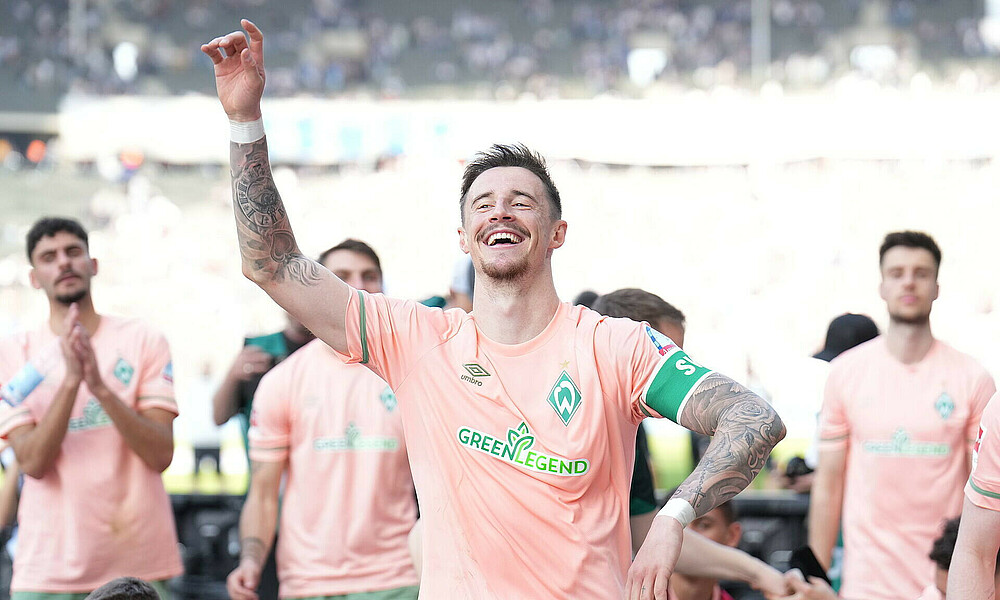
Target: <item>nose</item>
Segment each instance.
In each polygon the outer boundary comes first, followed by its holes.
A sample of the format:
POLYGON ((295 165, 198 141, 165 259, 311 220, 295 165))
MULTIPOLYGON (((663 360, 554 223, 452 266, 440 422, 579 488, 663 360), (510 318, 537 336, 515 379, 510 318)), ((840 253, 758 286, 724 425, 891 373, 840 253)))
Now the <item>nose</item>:
POLYGON ((58 252, 56 256, 56 263, 60 270, 69 270, 71 259, 67 252, 58 252))
POLYGON ((506 202, 497 202, 490 214, 490 222, 510 221, 513 220, 513 215, 506 202))

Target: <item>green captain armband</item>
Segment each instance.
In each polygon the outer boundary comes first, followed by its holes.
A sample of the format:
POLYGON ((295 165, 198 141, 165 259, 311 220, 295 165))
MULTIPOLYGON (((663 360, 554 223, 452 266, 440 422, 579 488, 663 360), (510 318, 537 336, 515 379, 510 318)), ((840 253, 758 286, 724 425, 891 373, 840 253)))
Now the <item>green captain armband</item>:
POLYGON ((661 416, 677 422, 685 404, 693 391, 703 379, 713 372, 696 363, 682 350, 667 338, 647 325, 646 332, 656 347, 662 357, 642 394, 639 405, 644 414, 652 417, 661 416))

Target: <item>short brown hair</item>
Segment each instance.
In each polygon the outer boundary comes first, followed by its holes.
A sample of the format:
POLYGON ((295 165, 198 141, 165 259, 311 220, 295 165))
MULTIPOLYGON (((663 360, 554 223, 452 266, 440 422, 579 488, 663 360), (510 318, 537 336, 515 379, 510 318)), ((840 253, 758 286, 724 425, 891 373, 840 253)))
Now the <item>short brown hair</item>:
POLYGON ((133 577, 121 577, 105 584, 87 595, 86 600, 160 600, 160 596, 150 584, 140 579, 133 577))
POLYGON ((324 263, 327 257, 331 254, 338 251, 350 251, 364 256, 370 259, 375 265, 379 273, 382 274, 381 264, 378 256, 374 250, 366 243, 359 240, 349 238, 345 240, 321 253, 318 259, 318 263, 324 263))
POLYGON ((487 150, 476 154, 475 158, 466 165, 462 180, 460 202, 461 219, 464 223, 467 194, 473 183, 481 174, 490 169, 500 167, 519 167, 529 170, 540 179, 545 188, 551 208, 550 217, 554 220, 561 218, 561 201, 559 193, 550 175, 544 157, 521 144, 506 145, 494 144, 487 150))
POLYGON ((624 288, 601 296, 594 301, 593 310, 610 317, 623 317, 638 321, 644 321, 653 325, 661 320, 667 320, 675 323, 684 328, 686 319, 685 315, 678 309, 657 295, 638 288, 624 288))

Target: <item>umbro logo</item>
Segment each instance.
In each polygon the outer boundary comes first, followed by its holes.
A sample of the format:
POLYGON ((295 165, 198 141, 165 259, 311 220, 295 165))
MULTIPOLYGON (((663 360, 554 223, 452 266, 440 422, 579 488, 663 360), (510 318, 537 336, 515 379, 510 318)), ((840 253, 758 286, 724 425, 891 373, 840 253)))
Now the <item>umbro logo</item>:
POLYGON ((477 363, 468 363, 463 365, 462 365, 466 372, 466 373, 461 374, 460 379, 466 382, 477 386, 482 387, 483 383, 479 378, 492 376, 492 375, 477 363))

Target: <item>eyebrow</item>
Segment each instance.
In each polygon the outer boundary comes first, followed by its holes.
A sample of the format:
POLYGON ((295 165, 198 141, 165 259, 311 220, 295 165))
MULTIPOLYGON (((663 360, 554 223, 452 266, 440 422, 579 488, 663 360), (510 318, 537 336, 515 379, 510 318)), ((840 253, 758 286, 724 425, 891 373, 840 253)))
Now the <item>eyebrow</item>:
MULTIPOLYGON (((527 197, 533 201, 536 201, 536 198, 531 194, 517 189, 512 190, 514 195, 527 197)), ((472 203, 479 201, 481 199, 486 198, 493 195, 493 191, 487 191, 473 198, 472 203)))

